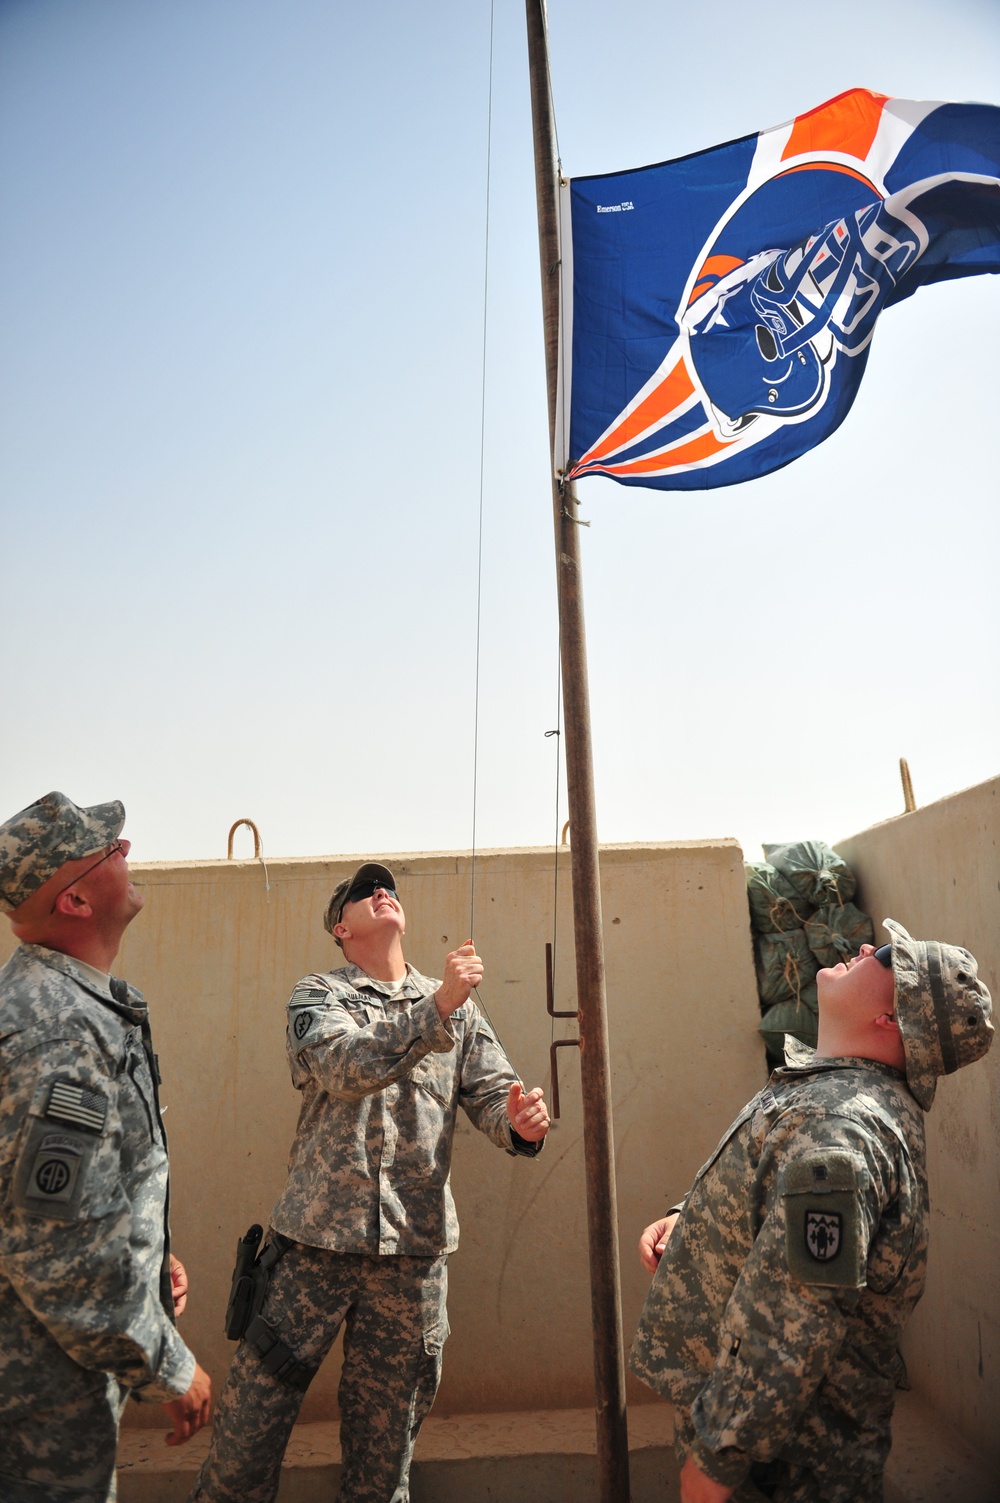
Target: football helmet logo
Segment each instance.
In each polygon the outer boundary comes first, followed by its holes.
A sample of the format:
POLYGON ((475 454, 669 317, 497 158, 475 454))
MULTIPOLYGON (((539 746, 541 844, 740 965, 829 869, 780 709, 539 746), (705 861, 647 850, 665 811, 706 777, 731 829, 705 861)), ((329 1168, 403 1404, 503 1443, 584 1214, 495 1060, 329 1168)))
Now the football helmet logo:
MULTIPOLYGON (((705 391, 719 436, 732 439, 762 414, 770 414, 786 420, 804 419, 819 408, 826 399, 838 351, 852 357, 864 350, 871 338, 878 315, 899 278, 921 252, 917 233, 889 212, 871 187, 868 201, 785 250, 765 250, 736 265, 716 281, 697 276, 694 295, 677 320, 690 337, 690 356, 705 391)), ((704 265, 732 264, 732 258, 721 255, 732 228, 732 221, 719 237, 704 265)))

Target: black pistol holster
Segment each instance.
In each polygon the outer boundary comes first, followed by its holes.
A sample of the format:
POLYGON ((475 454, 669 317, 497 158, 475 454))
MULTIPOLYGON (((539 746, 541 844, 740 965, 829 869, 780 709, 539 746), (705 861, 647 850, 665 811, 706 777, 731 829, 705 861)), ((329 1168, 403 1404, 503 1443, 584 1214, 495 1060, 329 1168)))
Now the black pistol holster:
MULTIPOLYGON (((236 1260, 225 1319, 225 1334, 231 1340, 238 1340, 242 1338, 250 1321, 260 1308, 266 1291, 270 1270, 282 1255, 280 1251, 271 1259, 267 1267, 263 1267, 263 1254, 258 1255, 258 1250, 263 1234, 263 1228, 255 1223, 237 1243, 236 1260)), ((270 1252, 271 1248, 266 1246, 264 1253, 270 1252)))
POLYGON ((292 1387, 305 1391, 317 1369, 300 1361, 276 1332, 260 1315, 272 1270, 294 1243, 273 1231, 270 1239, 258 1252, 263 1233, 261 1226, 255 1223, 238 1242, 232 1285, 226 1313, 225 1332, 230 1340, 246 1339, 269 1372, 292 1387))

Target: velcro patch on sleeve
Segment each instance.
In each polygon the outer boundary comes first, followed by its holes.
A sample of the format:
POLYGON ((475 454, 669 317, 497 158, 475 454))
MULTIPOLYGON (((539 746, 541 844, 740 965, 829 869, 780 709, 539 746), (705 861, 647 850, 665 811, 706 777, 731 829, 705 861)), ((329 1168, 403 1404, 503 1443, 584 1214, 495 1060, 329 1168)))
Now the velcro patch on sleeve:
POLYGON ((306 1040, 313 1027, 332 999, 329 989, 307 985, 299 985, 294 990, 288 1005, 288 1022, 291 1035, 298 1045, 306 1040))
POLYGON ((35 1215, 66 1221, 78 1219, 85 1186, 88 1168, 98 1146, 98 1139, 89 1133, 53 1131, 45 1119, 35 1119, 32 1123, 15 1170, 11 1195, 13 1205, 35 1215))
POLYGON ((52 1084, 45 1112, 46 1119, 94 1134, 99 1134, 103 1132, 107 1116, 108 1104, 107 1098, 99 1092, 67 1079, 57 1079, 52 1084))
POLYGON ((855 1288, 864 1286, 867 1250, 862 1244, 863 1230, 862 1195, 869 1181, 865 1163, 847 1150, 828 1149, 805 1154, 781 1169, 778 1188, 784 1208, 786 1259, 790 1275, 800 1283, 819 1286, 855 1288))

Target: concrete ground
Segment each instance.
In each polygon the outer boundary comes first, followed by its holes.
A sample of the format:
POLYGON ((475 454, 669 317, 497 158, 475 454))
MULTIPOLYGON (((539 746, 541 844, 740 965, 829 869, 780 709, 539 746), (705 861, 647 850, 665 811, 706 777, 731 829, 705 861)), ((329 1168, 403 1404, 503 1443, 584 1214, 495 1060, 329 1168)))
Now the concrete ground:
MULTIPOLYGON (((591 1409, 432 1417, 423 1426, 416 1450, 411 1489, 412 1503, 507 1503, 527 1495, 536 1503, 596 1503, 594 1419, 591 1409)), ((954 1433, 943 1430, 932 1411, 912 1393, 899 1394, 893 1428, 894 1443, 886 1473, 885 1503, 1000 1503, 1000 1477, 954 1433)), ((203 1432, 181 1449, 167 1449, 160 1430, 130 1429, 123 1431, 119 1451, 119 1503, 183 1503, 208 1447, 208 1432, 203 1432)), ((672 1453, 673 1415, 667 1403, 631 1407, 628 1415, 632 1503, 678 1503, 677 1475, 672 1453)), ((297 1425, 285 1459, 278 1503, 332 1503, 339 1475, 338 1425, 332 1422, 297 1425)))

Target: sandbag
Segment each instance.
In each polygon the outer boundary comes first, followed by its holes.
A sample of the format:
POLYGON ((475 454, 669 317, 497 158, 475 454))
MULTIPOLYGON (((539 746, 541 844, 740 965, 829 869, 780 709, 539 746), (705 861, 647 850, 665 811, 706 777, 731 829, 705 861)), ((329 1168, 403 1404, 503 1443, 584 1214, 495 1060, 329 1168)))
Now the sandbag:
POLYGON ((766 858, 791 884, 798 895, 817 908, 833 903, 845 903, 854 897, 857 883, 853 873, 843 858, 821 841, 804 841, 782 845, 764 845, 763 850, 766 858))
POLYGON ((783 1002, 769 1008, 760 1021, 759 1030, 764 1037, 769 1052, 780 1060, 785 1054, 785 1035, 789 1034, 811 1048, 815 1048, 817 1037, 817 1018, 814 1010, 803 1002, 783 1002))
POLYGON ((871 918, 862 912, 850 901, 842 905, 832 904, 820 908, 805 922, 804 929, 811 950, 822 968, 832 966, 860 954, 861 945, 874 942, 874 926, 871 918))
POLYGON ((809 947, 803 928, 780 933, 756 936, 754 944, 756 963, 758 991, 762 1008, 783 1002, 801 1001, 807 989, 814 980, 818 969, 818 964, 809 947))
POLYGON ((744 862, 752 925, 758 934, 768 934, 800 928, 813 911, 812 905, 798 894, 788 879, 769 863, 748 863, 744 862))

